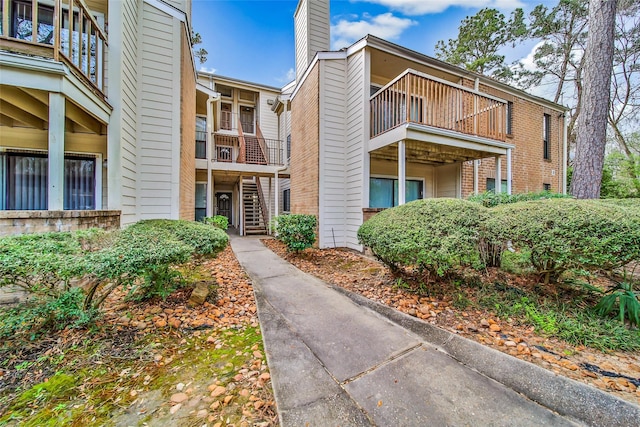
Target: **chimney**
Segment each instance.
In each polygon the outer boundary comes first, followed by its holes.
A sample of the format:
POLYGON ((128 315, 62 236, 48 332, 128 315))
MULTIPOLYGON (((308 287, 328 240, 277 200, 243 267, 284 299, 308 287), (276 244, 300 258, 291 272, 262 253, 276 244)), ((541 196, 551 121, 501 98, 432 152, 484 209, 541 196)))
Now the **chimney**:
POLYGON ((313 59, 316 53, 320 51, 328 51, 330 48, 330 25, 329 0, 300 0, 294 14, 295 34, 296 64, 296 80, 300 79, 313 59))

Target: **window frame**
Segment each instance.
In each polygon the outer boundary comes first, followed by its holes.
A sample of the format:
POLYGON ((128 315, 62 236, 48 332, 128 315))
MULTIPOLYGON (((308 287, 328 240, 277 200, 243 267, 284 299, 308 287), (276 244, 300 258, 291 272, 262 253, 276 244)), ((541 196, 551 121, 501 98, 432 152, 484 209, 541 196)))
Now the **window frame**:
MULTIPOLYGON (((385 175, 374 175, 370 175, 369 180, 369 199, 368 204, 370 208, 381 208, 371 206, 371 179, 383 179, 392 181, 392 195, 391 193, 392 201, 392 207, 399 206, 395 204, 397 197, 395 193, 396 189, 399 185, 399 179, 397 176, 385 175), (398 183, 396 186, 396 180, 398 183)), ((419 182, 421 187, 420 188, 420 195, 417 200, 421 200, 425 198, 425 193, 426 189, 424 177, 406 177, 406 182, 412 181, 413 182, 419 182)), ((405 190, 406 193, 406 187, 405 190)))
POLYGON ((551 160, 551 116, 545 113, 543 116, 543 160, 551 160))

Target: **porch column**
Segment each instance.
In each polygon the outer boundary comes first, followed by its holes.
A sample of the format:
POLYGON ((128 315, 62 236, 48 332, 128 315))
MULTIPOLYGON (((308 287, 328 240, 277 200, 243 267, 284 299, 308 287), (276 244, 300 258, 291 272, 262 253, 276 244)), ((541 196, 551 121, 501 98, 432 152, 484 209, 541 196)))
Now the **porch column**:
POLYGON ((64 141, 65 119, 65 98, 62 94, 56 93, 49 93, 48 134, 48 210, 63 210, 64 206, 64 141))
POLYGON ((512 149, 508 148, 510 149, 507 149, 507 194, 510 195, 512 194, 512 149))
POLYGON ((496 155, 495 160, 495 168, 496 166, 495 175, 496 175, 495 182, 495 193, 497 194, 501 193, 501 157, 496 155))
POLYGON ((479 177, 478 174, 479 164, 479 160, 473 160, 473 191, 474 195, 477 195, 479 191, 479 185, 478 181, 479 177))
POLYGON ((213 216, 213 202, 214 194, 213 190, 214 180, 211 171, 208 167, 207 172, 207 176, 206 199, 206 216, 209 217, 213 216))
POLYGON ((243 200, 243 177, 242 174, 239 178, 239 193, 238 191, 239 197, 239 235, 242 236, 244 235, 244 223, 243 200))
POLYGON ((405 140, 398 141, 398 205, 402 205, 406 203, 406 173, 405 140))
POLYGON ((274 195, 275 195, 274 199, 275 205, 275 216, 277 217, 279 214, 279 180, 278 173, 277 169, 274 175, 275 175, 275 190, 274 195))
POLYGON ((272 202, 273 198, 272 193, 272 179, 273 178, 269 177, 268 196, 268 222, 267 226, 268 230, 268 233, 271 234, 271 229, 272 209, 272 202))

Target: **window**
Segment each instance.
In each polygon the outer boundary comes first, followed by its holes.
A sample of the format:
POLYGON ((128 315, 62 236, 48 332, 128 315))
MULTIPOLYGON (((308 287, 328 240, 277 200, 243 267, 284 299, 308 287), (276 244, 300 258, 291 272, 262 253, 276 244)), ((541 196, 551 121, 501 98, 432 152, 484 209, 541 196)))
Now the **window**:
POLYGON ((506 134, 508 135, 512 135, 513 133, 513 102, 509 101, 507 103, 506 128, 506 134))
MULTIPOLYGON (((388 208, 398 205, 398 179, 388 178, 370 178, 369 207, 374 208, 388 208)), ((406 202, 423 198, 423 182, 416 180, 406 180, 405 197, 406 202)))
POLYGON ((543 190, 546 191, 551 191, 551 184, 548 183, 544 183, 543 186, 543 190))
POLYGON ((291 134, 289 134, 287 135, 286 144, 286 158, 289 159, 290 159, 291 155, 291 134))
MULTIPOLYGON (((46 210, 48 206, 48 159, 45 153, 31 153, 7 152, 0 154, 0 210, 46 210)), ((91 210, 96 208, 96 158, 78 155, 65 155, 64 166, 64 202, 63 209, 68 210, 91 210)))
POLYGON ((546 161, 551 159, 551 144, 550 140, 551 134, 551 130, 550 115, 544 113, 543 128, 543 157, 546 161))
POLYGON ((207 126, 206 121, 206 117, 196 116, 196 129, 195 134, 196 146, 196 150, 195 157, 199 159, 206 159, 206 128, 207 126))
POLYGON ((232 130, 233 122, 232 105, 228 103, 221 103, 221 111, 220 124, 220 128, 224 130, 232 130))
POLYGON ((216 90, 224 97, 232 97, 233 95, 233 88, 223 85, 216 85, 216 90))
MULTIPOLYGON (((493 178, 487 178, 486 183, 486 191, 495 192, 495 179, 493 178)), ((501 192, 506 194, 507 190, 507 180, 501 180, 501 192)))
POLYGON ((283 212, 290 212, 290 189, 285 189, 282 194, 283 206, 283 212))
POLYGON ((207 183, 196 183, 195 190, 195 221, 202 221, 206 214, 207 189, 207 183))

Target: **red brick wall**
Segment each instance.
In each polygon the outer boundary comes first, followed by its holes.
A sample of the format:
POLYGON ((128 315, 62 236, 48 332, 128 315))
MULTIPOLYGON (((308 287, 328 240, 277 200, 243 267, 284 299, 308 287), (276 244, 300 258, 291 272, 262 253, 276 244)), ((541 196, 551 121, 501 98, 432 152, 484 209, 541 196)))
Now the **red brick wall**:
MULTIPOLYGON (((495 89, 480 85, 480 91, 493 95, 505 100, 513 102, 512 135, 507 136, 506 142, 515 145, 512 154, 512 193, 520 193, 543 190, 543 184, 550 184, 552 191, 561 192, 563 167, 562 166, 562 146, 563 124, 562 111, 553 110, 525 99, 519 98, 495 89), (551 156, 550 160, 543 159, 543 114, 549 114, 551 119, 551 156)), ((481 160, 478 176, 478 192, 485 192, 487 178, 495 178, 495 159, 492 157, 481 160)), ((462 170, 462 197, 467 197, 473 193, 473 162, 464 162, 462 170)), ((506 156, 502 156, 502 179, 507 179, 506 156)), ((466 86, 473 82, 465 81, 466 86)))

